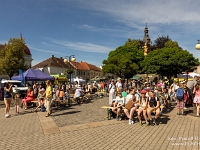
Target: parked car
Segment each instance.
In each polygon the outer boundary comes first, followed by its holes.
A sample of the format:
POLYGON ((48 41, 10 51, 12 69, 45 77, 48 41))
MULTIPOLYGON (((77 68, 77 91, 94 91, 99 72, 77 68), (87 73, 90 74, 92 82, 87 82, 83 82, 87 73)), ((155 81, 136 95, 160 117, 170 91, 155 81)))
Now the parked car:
POLYGON ((22 97, 25 97, 26 93, 27 93, 28 87, 25 87, 23 83, 20 82, 22 81, 14 80, 2 80, 1 83, 2 84, 6 85, 4 84, 7 83, 12 83, 13 85, 12 90, 14 94, 18 93, 21 94, 22 97))

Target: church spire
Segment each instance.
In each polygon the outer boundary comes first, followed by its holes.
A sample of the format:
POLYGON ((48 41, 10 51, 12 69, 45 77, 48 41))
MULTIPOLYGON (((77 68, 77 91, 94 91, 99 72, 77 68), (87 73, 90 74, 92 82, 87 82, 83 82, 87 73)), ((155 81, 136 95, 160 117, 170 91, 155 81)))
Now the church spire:
POLYGON ((144 37, 143 42, 147 44, 148 45, 152 44, 151 43, 151 40, 149 36, 147 22, 144 30, 144 37))
POLYGON ((144 45, 143 49, 144 47, 144 53, 145 57, 150 51, 151 45, 151 40, 149 36, 147 23, 146 21, 146 25, 144 31, 144 36, 143 41, 144 45))

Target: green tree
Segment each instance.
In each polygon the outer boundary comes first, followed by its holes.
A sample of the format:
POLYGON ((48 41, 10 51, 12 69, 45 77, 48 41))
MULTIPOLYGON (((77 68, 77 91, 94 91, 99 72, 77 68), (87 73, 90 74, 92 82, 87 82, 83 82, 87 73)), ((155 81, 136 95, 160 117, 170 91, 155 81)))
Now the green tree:
MULTIPOLYGON (((183 50, 177 46, 175 42, 176 47, 174 45, 172 49, 171 46, 168 47, 170 48, 164 48, 155 50, 151 52, 147 55, 142 63, 143 71, 147 73, 156 73, 162 76, 166 76, 170 78, 171 76, 175 75, 175 76, 180 73, 191 69, 194 66, 199 64, 198 59, 194 58, 192 54, 190 54, 187 50, 183 50)), ((165 43, 170 45, 170 43, 171 42, 167 43, 165 43)))
POLYGON ((125 43, 124 45, 132 46, 138 48, 138 49, 142 48, 144 44, 143 42, 144 41, 138 40, 133 39, 133 40, 129 38, 128 39, 125 43))
POLYGON ((0 66, 1 74, 6 74, 10 77, 11 77, 15 74, 18 73, 18 69, 22 69, 23 70, 27 68, 28 67, 24 65, 24 54, 25 44, 24 40, 23 40, 16 38, 11 38, 8 42, 8 43, 0 52, 0 66))
POLYGON ((166 43, 165 41, 164 47, 167 48, 178 48, 182 49, 183 48, 179 47, 178 42, 170 40, 169 39, 166 43))
POLYGON ((144 59, 143 50, 139 48, 138 44, 138 42, 140 46, 140 42, 138 41, 134 41, 135 43, 134 45, 129 43, 125 43, 125 45, 121 46, 110 52, 107 59, 105 60, 103 60, 103 66, 102 66, 104 74, 105 73, 111 73, 115 74, 120 77, 130 78, 138 72, 140 68, 140 62, 144 59))

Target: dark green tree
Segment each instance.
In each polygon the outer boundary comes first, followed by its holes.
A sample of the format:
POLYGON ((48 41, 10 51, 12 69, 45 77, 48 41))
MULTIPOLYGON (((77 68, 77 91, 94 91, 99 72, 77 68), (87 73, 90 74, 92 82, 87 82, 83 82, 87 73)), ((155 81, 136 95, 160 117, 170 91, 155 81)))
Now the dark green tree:
POLYGON ((151 52, 147 55, 142 63, 143 71, 146 73, 156 73, 162 76, 166 76, 170 78, 170 77, 191 69, 192 67, 197 65, 199 64, 198 59, 194 58, 192 54, 190 54, 187 50, 183 50, 177 46, 176 42, 169 42, 165 44, 168 45, 167 48, 158 49, 151 52))
POLYGON ((144 50, 139 47, 140 43, 139 39, 137 42, 135 39, 134 43, 136 44, 132 44, 131 42, 125 43, 125 45, 119 47, 115 50, 110 52, 107 59, 105 60, 103 60, 103 66, 102 66, 104 74, 105 73, 111 73, 115 74, 120 77, 130 78, 131 77, 136 74, 140 69, 140 63, 144 58, 143 51, 144 50))
POLYGON ((23 70, 27 68, 28 67, 24 65, 25 60, 24 59, 24 54, 25 44, 24 40, 23 40, 16 38, 11 38, 8 42, 8 43, 0 52, 0 73, 2 74, 6 74, 10 77, 14 76, 13 75, 18 73, 18 69, 22 69, 23 70))
POLYGON ((159 37, 161 36, 158 36, 151 47, 151 49, 152 51, 156 49, 164 48, 165 47, 165 43, 170 40, 171 40, 168 35, 166 36, 162 35, 164 36, 159 37))

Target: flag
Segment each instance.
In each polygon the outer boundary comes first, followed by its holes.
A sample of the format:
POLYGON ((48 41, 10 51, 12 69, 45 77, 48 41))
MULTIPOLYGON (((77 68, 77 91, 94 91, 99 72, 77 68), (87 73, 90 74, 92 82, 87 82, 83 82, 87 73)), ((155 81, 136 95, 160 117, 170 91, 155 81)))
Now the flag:
POLYGON ((20 80, 24 85, 24 78, 23 71, 20 69, 18 69, 20 80))

